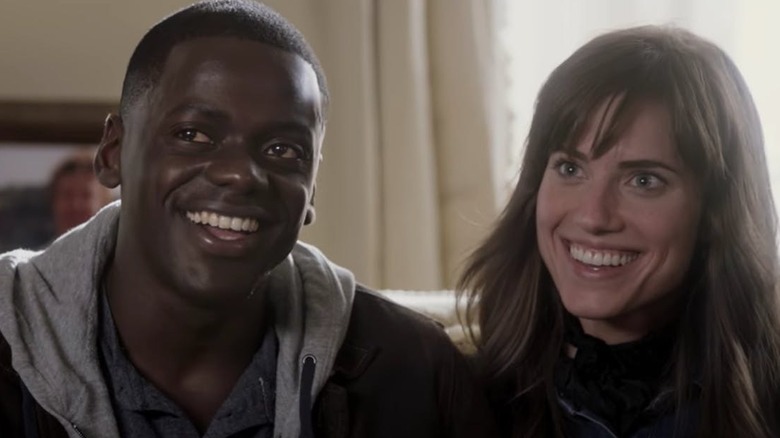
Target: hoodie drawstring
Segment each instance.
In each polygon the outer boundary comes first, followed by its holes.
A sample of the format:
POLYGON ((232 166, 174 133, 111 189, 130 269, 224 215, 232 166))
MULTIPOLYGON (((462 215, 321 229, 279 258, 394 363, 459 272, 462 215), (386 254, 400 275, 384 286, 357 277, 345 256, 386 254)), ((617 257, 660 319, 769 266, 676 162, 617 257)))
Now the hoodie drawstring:
POLYGON ((311 395, 316 367, 316 358, 310 354, 304 356, 303 361, 299 399, 299 409, 301 432, 301 438, 314 438, 312 423, 312 399, 311 395))

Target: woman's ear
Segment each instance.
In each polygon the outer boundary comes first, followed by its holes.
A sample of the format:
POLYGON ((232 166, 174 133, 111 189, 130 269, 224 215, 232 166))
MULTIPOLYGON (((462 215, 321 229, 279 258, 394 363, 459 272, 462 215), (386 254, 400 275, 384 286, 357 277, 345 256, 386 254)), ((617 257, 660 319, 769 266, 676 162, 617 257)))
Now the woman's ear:
POLYGON ((115 188, 121 184, 121 168, 120 164, 121 152, 121 146, 123 134, 123 125, 121 117, 115 114, 109 114, 106 119, 104 124, 103 135, 101 140, 95 157, 94 166, 96 175, 101 184, 109 188, 115 188))

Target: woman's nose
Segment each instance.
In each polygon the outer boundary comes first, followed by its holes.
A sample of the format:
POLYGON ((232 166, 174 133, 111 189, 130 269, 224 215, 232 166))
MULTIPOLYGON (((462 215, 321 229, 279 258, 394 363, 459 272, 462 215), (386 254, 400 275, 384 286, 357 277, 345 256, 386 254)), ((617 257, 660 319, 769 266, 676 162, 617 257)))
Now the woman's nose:
POLYGON ((617 189, 607 182, 594 182, 585 187, 580 196, 575 213, 575 223, 579 225, 582 229, 592 234, 601 234, 618 231, 622 228, 624 224, 620 208, 620 195, 617 189))

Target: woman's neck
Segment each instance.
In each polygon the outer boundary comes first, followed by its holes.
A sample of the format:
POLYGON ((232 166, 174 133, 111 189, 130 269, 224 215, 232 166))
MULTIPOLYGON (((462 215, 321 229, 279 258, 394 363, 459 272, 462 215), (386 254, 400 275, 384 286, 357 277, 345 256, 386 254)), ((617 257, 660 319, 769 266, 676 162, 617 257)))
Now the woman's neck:
POLYGON ((631 313, 613 318, 599 319, 577 318, 582 328, 584 333, 601 340, 610 345, 614 345, 637 341, 651 333, 669 325, 679 314, 680 300, 679 294, 669 294, 668 299, 657 302, 651 307, 639 309, 631 313))

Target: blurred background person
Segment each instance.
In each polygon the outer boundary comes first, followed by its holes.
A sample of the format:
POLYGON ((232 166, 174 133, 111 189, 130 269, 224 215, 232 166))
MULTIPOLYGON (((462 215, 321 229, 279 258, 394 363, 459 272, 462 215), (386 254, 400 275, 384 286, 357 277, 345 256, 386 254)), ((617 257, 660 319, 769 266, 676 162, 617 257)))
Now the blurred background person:
POLYGON ((55 238, 86 221, 91 217, 101 208, 110 202, 113 198, 112 192, 98 182, 94 174, 92 154, 84 152, 75 154, 64 160, 53 172, 50 183, 51 207, 55 238))

